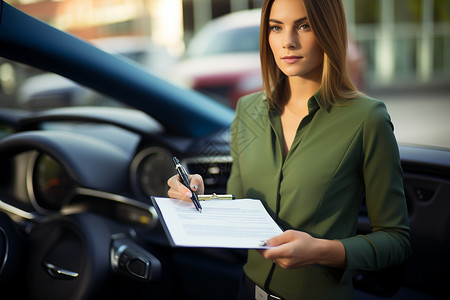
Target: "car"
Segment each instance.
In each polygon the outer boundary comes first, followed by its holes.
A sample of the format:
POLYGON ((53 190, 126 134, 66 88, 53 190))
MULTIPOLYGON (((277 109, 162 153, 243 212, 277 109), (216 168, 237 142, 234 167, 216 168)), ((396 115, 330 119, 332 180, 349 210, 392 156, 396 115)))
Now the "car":
MULTIPOLYGON (((200 173, 205 179, 206 193, 224 193, 232 162, 229 154, 230 124, 234 117, 233 109, 190 89, 184 89, 156 76, 133 63, 101 50, 91 44, 36 20, 2 1, 0 31, 0 57, 61 75, 124 105, 115 107, 73 106, 35 111, 16 107, 0 108, 0 297, 19 299, 124 299, 234 299, 240 278, 242 266, 246 258, 245 250, 171 247, 149 197, 166 194, 166 179, 176 172, 171 158, 176 155, 190 173, 200 173)), ((401 145, 400 150, 405 176, 405 190, 409 207, 413 254, 407 263, 388 270, 364 273, 354 279, 358 299, 378 299, 388 297, 399 299, 448 298, 447 290, 450 245, 449 240, 450 150, 446 148, 431 148, 420 145, 401 145)), ((368 217, 362 205, 358 227, 359 234, 370 230, 368 217)))
MULTIPOLYGON (((173 64, 169 70, 168 74, 174 81, 183 84, 215 99, 219 102, 234 108, 239 98, 245 95, 262 89, 259 49, 259 33, 261 9, 255 9, 236 11, 211 20, 197 32, 193 36, 187 46, 186 51, 179 61, 173 64)), ((364 57, 354 39, 349 39, 349 62, 352 78, 359 88, 364 88, 364 57)))
POLYGON ((253 9, 234 12, 212 20, 202 27, 192 38, 187 46, 186 51, 179 61, 172 65, 169 73, 173 80, 192 88, 213 98, 219 102, 234 108, 238 98, 246 94, 260 90, 262 86, 260 71, 259 44, 259 22, 261 9, 253 9))

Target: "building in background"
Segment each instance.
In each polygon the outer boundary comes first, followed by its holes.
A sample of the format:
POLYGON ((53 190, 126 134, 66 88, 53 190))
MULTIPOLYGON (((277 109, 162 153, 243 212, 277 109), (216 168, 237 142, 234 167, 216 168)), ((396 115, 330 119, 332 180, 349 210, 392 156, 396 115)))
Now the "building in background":
POLYGON ((177 0, 10 0, 9 2, 19 9, 36 17, 41 20, 84 39, 91 40, 108 37, 123 36, 141 36, 150 37, 156 45, 166 48, 175 55, 182 53, 184 49, 183 22, 182 1, 177 0))
POLYGON ((422 83, 429 83, 433 81, 449 81, 450 77, 450 0, 343 0, 345 5, 349 28, 356 41, 363 50, 366 56, 368 83, 375 87, 399 84, 422 83))
POLYGON ((188 41, 192 35, 203 27, 207 23, 211 20, 231 12, 256 8, 261 8, 263 0, 183 0, 184 26, 185 35, 188 41))

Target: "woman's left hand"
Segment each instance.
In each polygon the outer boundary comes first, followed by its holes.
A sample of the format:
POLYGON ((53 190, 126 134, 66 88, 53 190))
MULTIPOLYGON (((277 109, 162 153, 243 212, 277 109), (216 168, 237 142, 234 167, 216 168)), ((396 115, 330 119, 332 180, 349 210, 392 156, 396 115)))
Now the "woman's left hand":
POLYGON ((319 264, 343 268, 345 267, 345 250, 343 245, 340 241, 334 240, 327 240, 315 238, 305 232, 293 230, 287 230, 281 234, 268 240, 266 245, 273 248, 257 251, 264 257, 271 260, 280 266, 287 269, 296 268, 314 264, 319 264))

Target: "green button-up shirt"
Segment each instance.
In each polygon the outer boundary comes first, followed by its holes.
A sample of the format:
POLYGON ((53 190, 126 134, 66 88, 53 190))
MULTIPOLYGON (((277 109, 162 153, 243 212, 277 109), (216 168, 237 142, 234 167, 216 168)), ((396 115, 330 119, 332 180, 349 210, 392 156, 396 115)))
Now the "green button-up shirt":
POLYGON ((305 231, 315 237, 341 240, 345 247, 347 263, 346 270, 341 270, 315 265, 288 270, 275 265, 251 249, 243 271, 258 285, 285 299, 352 299, 353 291, 351 279, 358 271, 378 269, 405 261, 410 251, 408 218, 403 186, 403 174, 400 163, 398 148, 389 116, 383 103, 367 97, 343 101, 328 108, 321 107, 317 101, 319 91, 308 102, 309 113, 301 122, 290 150, 284 159, 283 152, 283 134, 279 110, 269 110, 267 101, 261 92, 241 98, 238 104, 232 128, 231 152, 233 159, 232 171, 228 183, 228 192, 239 198, 256 198, 262 200, 269 212, 282 228, 305 231), (362 236, 356 235, 358 212, 365 196, 372 233, 362 236))

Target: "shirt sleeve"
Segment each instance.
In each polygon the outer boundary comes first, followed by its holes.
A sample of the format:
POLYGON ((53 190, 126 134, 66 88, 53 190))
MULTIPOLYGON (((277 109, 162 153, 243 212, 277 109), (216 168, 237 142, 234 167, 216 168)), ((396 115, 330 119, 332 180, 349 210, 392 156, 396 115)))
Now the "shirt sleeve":
POLYGON ((364 124, 362 148, 363 146, 362 171, 365 188, 367 209, 372 232, 366 235, 359 235, 341 240, 344 245, 346 252, 347 266, 342 276, 341 281, 351 280, 354 275, 361 271, 381 269, 398 264, 406 260, 410 253, 409 223, 403 184, 403 176, 398 147, 393 131, 393 127, 385 106, 382 102, 377 101, 369 111, 364 124))
POLYGON ((227 183, 227 193, 232 194, 237 198, 244 198, 242 184, 239 163, 239 141, 238 143, 239 137, 239 133, 241 129, 239 126, 240 114, 240 101, 238 101, 236 109, 235 117, 231 126, 231 136, 230 151, 232 158, 232 166, 230 176, 227 183))

